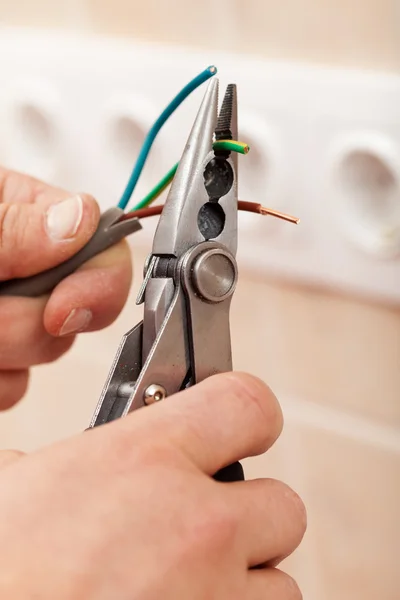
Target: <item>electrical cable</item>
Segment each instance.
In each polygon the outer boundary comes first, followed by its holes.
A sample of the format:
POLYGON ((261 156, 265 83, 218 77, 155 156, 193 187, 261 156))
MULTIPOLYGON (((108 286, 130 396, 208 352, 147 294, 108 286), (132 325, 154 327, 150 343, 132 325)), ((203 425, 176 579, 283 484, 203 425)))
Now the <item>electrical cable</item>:
POLYGON ((233 152, 231 151, 237 152, 242 154, 246 154, 249 152, 250 148, 248 144, 234 140, 219 140, 213 143, 213 149, 216 151, 226 151, 233 152))
MULTIPOLYGON (((172 181, 176 173, 179 163, 176 163, 168 172, 145 197, 136 205, 131 210, 130 212, 140 210, 148 206, 157 199, 172 181)), ((214 142, 213 147, 214 151, 220 151, 220 150, 232 152, 237 152, 243 154, 247 154, 250 149, 248 144, 234 140, 222 140, 220 141, 214 142)))
POLYGON ((217 68, 214 66, 210 66, 189 82, 175 97, 164 110, 153 125, 147 135, 136 162, 127 185, 119 202, 118 207, 124 210, 128 204, 135 188, 144 166, 153 143, 157 135, 162 127, 172 114, 189 95, 202 84, 217 73, 217 68))
MULTIPOLYGON (((265 207, 260 204, 246 201, 238 201, 238 210, 264 215, 269 215, 297 224, 301 221, 296 217, 265 207)), ((128 220, 134 218, 142 219, 159 215, 163 212, 164 205, 158 205, 154 206, 150 206, 124 214, 119 221, 128 220)))
POLYGON ((160 181, 156 185, 138 204, 133 207, 130 212, 133 212, 139 210, 148 206, 155 201, 168 186, 173 179, 176 173, 179 163, 176 163, 160 181))

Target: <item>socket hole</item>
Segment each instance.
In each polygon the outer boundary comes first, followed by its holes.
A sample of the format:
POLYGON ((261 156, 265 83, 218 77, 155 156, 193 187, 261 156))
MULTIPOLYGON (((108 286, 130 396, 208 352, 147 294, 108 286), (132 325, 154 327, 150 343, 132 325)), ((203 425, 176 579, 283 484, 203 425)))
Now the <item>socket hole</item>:
POLYGON ((398 176, 385 159, 372 151, 361 149, 356 149, 347 153, 339 163, 336 173, 335 186, 337 190, 340 203, 340 209, 348 231, 356 241, 368 249, 378 253, 389 253, 396 249, 400 249, 400 188, 398 176))
POLYGON ((132 118, 128 116, 122 116, 117 118, 112 122, 110 139, 115 159, 120 165, 122 162, 121 168, 128 169, 132 167, 140 151, 146 135, 142 127, 132 118))
POLYGON ((21 138, 23 137, 27 146, 34 152, 40 151, 44 154, 49 154, 53 140, 53 127, 48 117, 37 107, 30 104, 19 106, 16 111, 16 122, 21 133, 21 138))
POLYGON ((356 211, 372 219, 384 219, 391 216, 398 202, 396 195, 398 182, 393 172, 378 156, 366 151, 354 151, 345 158, 342 163, 339 181, 342 192, 349 197, 356 211))
POLYGON ((31 102, 15 103, 12 112, 12 137, 10 147, 12 164, 18 165, 18 169, 28 171, 37 177, 51 181, 55 178, 56 153, 55 146, 56 136, 55 127, 53 121, 47 113, 42 108, 31 102))

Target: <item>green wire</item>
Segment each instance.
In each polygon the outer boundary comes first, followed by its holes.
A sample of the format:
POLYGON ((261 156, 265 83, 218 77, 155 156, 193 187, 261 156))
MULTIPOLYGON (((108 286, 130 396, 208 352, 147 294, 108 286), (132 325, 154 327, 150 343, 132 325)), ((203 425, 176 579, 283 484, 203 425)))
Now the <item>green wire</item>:
POLYGON ((148 206, 166 189, 173 179, 176 173, 179 163, 176 163, 160 181, 156 185, 134 208, 129 212, 132 212, 144 208, 148 206))
POLYGON ((243 154, 247 154, 250 149, 248 145, 244 143, 232 140, 222 140, 214 142, 213 147, 214 151, 224 151, 237 152, 243 154))
POLYGON ((124 210, 128 204, 144 167, 149 153, 154 142, 160 130, 175 111, 190 94, 201 85, 216 74, 217 70, 215 66, 210 66, 199 74, 186 85, 169 104, 161 114, 151 128, 146 137, 126 187, 120 200, 118 206, 124 210))
MULTIPOLYGON (((128 212, 133 212, 146 207, 156 200, 172 181, 175 175, 179 165, 178 161, 145 197, 128 212)), ((213 147, 214 151, 231 151, 243 154, 247 154, 250 148, 247 144, 232 140, 223 140, 214 142, 213 147)))

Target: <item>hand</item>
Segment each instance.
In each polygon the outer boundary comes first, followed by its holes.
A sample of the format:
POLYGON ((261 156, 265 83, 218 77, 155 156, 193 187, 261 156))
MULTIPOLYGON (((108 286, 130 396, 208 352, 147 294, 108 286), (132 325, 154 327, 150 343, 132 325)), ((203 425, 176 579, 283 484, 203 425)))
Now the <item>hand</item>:
MULTIPOLYGON (((131 283, 131 271, 130 254, 127 244, 122 243, 87 262, 83 267, 60 283, 50 296, 35 299, 0 297, 0 409, 9 408, 23 396, 28 382, 28 370, 32 365, 54 361, 70 348, 74 340, 74 334, 83 331, 93 331, 109 325, 117 316, 125 303, 131 283)), ((99 209, 94 199, 86 195, 74 196, 23 175, 0 169, 0 281, 29 276, 51 268, 71 257, 87 243, 96 230, 100 215, 99 209)))
POLYGON ((302 596, 292 579, 275 567, 295 549, 303 537, 306 521, 304 506, 295 493, 282 483, 269 479, 222 484, 209 477, 221 468, 245 457, 262 453, 274 443, 282 428, 282 416, 276 399, 265 385, 249 376, 228 374, 214 377, 161 403, 144 408, 122 419, 89 431, 28 456, 4 454, 0 477, 0 597, 21 600, 32 598, 43 600, 236 600, 299 600, 302 596))

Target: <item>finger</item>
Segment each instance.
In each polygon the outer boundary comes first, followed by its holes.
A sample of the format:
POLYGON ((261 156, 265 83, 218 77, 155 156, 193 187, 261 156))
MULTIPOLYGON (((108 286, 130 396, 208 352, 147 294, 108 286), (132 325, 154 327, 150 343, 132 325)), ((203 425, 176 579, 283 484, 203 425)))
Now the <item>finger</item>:
POLYGON ((233 483, 228 490, 231 503, 238 517, 239 529, 238 533, 241 545, 248 561, 248 566, 252 567, 271 562, 275 566, 282 560, 294 552, 302 540, 305 533, 307 520, 305 507, 302 501, 294 491, 282 482, 270 479, 233 483))
POLYGON ((303 597, 297 583, 288 575, 277 569, 263 569, 250 571, 248 577, 248 592, 246 596, 246 600, 302 600, 303 597))
POLYGON ((53 189, 47 201, 42 203, 0 203, 0 280, 7 280, 15 278, 26 277, 48 269, 66 260, 78 252, 89 240, 96 230, 100 216, 99 207, 93 198, 87 195, 77 195, 69 197, 65 192, 55 192, 53 189))
POLYGON ((0 347, 0 369, 7 370, 26 369, 33 365, 53 362, 72 347, 73 338, 58 339, 53 337, 45 330, 43 322, 43 313, 46 299, 12 298, 0 297, 0 333, 1 340, 0 347))
POLYGON ((58 188, 49 185, 27 174, 14 171, 0 167, 0 202, 5 203, 23 204, 32 203, 42 204, 47 207, 49 204, 54 203, 54 195, 60 195, 67 198, 66 192, 58 188))
POLYGON ((25 455, 26 454, 21 451, 13 450, 3 450, 5 451, 0 451, 0 469, 4 468, 12 464, 25 455))
POLYGON ((282 415, 278 402, 269 388, 258 379, 249 375, 230 373, 211 377, 196 386, 169 398, 163 403, 155 404, 136 415, 135 420, 123 419, 120 428, 132 436, 131 427, 143 427, 146 433, 151 426, 153 437, 168 441, 175 447, 180 447, 189 459, 206 473, 212 475, 224 467, 245 457, 263 453, 277 440, 282 428, 282 415))
POLYGON ((28 386, 29 376, 28 370, 17 370, 15 371, 0 371, 0 410, 7 410, 16 404, 25 394, 28 386))
POLYGON ((132 279, 132 273, 131 256, 128 244, 124 241, 89 261, 79 270, 60 283, 54 291, 47 304, 44 315, 44 322, 46 330, 53 336, 68 336, 83 331, 94 331, 110 325, 120 313, 127 299, 132 279))

